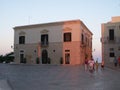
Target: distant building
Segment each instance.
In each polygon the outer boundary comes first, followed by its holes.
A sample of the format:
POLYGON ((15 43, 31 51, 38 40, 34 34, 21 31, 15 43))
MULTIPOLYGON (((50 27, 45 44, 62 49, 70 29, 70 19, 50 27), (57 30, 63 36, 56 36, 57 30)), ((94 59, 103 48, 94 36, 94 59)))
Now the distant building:
POLYGON ((37 63, 42 64, 73 64, 71 65, 79 64, 83 64, 85 59, 86 58, 90 59, 92 55, 92 33, 85 25, 82 21, 78 20, 73 20, 69 21, 55 22, 51 23, 39 24, 32 25, 20 26, 14 27, 14 43, 15 61, 17 63, 26 63, 33 64, 37 63))
POLYGON ((112 21, 111 21, 107 23, 103 23, 101 26, 101 32, 102 36, 101 40, 102 44, 102 59, 106 64, 107 65, 111 65, 112 64, 113 66, 114 60, 115 55, 117 59, 120 55, 120 16, 117 17, 112 17, 112 21))

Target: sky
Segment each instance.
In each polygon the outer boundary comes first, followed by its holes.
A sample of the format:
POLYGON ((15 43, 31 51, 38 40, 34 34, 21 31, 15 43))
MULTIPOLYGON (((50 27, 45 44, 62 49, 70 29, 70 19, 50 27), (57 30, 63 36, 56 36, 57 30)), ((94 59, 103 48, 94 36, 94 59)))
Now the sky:
POLYGON ((93 55, 94 59, 98 59, 100 62, 101 58, 101 44, 100 40, 101 36, 101 23, 105 23, 110 21, 112 16, 120 16, 120 0, 0 0, 0 55, 5 55, 5 54, 10 52, 14 50, 10 47, 13 46, 14 46, 14 32, 13 27, 17 26, 33 24, 47 23, 50 22, 62 21, 78 19, 82 20, 83 22, 89 29, 93 34, 93 55))

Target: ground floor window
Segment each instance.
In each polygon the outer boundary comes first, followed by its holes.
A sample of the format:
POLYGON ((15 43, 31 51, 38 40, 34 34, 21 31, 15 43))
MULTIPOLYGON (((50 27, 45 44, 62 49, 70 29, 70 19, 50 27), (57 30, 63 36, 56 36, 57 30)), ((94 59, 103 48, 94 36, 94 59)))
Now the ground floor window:
POLYGON ((65 55, 65 64, 70 64, 70 55, 71 54, 67 53, 65 55))
POLYGON ((109 57, 114 57, 114 55, 115 57, 114 52, 110 52, 109 55, 109 57))

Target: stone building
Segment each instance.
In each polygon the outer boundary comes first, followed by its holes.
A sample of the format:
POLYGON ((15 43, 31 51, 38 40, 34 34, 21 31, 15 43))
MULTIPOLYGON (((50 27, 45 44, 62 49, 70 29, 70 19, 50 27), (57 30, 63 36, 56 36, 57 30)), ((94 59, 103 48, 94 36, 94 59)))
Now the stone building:
POLYGON ((41 24, 30 25, 20 26, 14 27, 14 43, 15 61, 17 63, 26 63, 33 64, 37 63, 42 64, 73 64, 71 65, 79 64, 83 64, 85 59, 86 58, 90 59, 92 55, 92 33, 85 25, 82 21, 78 20, 69 20, 71 21, 66 21, 56 22, 41 24))
POLYGON ((120 16, 116 16, 118 17, 112 17, 112 20, 110 22, 104 23, 101 25, 101 33, 102 39, 101 37, 102 49, 102 59, 105 63, 107 65, 115 65, 113 64, 114 62, 114 57, 118 58, 120 55, 120 16))

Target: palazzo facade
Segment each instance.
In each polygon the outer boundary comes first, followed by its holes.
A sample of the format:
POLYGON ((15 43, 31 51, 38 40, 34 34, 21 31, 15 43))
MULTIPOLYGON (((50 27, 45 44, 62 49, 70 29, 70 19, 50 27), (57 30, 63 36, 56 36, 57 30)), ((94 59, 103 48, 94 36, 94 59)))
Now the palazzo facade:
POLYGON ((38 64, 69 64, 74 65, 79 64, 83 64, 85 59, 86 58, 90 59, 92 56, 92 33, 85 25, 81 20, 72 20, 68 21, 54 22, 48 23, 31 25, 19 26, 14 27, 14 47, 15 59, 15 63, 19 63, 38 64))
POLYGON ((110 65, 113 66, 114 64, 114 58, 116 57, 117 60, 120 55, 120 16, 116 16, 118 17, 112 17, 112 20, 110 22, 104 23, 101 25, 101 34, 102 38, 101 36, 102 51, 102 61, 105 62, 106 65, 110 65))

